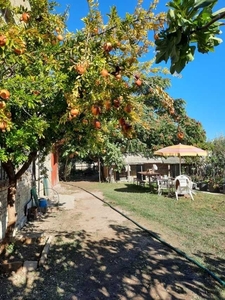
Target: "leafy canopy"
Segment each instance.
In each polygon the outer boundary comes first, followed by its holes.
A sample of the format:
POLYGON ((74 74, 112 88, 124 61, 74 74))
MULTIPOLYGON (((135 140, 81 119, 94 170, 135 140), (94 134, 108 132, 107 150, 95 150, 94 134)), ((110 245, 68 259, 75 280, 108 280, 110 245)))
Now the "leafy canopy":
POLYGON ((213 9, 218 0, 174 0, 167 3, 169 9, 167 13, 167 24, 166 28, 161 29, 157 35, 155 41, 157 54, 156 55, 156 63, 159 63, 163 61, 167 62, 170 58, 171 62, 170 72, 173 74, 174 72, 180 73, 186 65, 189 62, 193 61, 196 48, 201 53, 207 53, 210 51, 214 51, 214 47, 218 46, 223 41, 218 36, 222 33, 220 28, 224 23, 219 20, 225 19, 225 7, 213 13, 213 9))

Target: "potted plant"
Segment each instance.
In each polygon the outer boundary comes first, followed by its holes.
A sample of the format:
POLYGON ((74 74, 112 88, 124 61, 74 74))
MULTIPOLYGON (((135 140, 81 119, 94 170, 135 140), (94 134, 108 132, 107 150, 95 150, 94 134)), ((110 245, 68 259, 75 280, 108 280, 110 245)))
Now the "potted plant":
POLYGON ((208 189, 208 182, 210 181, 206 180, 204 180, 198 183, 199 187, 199 190, 202 191, 207 191, 208 189))
POLYGON ((209 192, 220 192, 220 179, 216 178, 211 178, 209 181, 208 188, 209 192))

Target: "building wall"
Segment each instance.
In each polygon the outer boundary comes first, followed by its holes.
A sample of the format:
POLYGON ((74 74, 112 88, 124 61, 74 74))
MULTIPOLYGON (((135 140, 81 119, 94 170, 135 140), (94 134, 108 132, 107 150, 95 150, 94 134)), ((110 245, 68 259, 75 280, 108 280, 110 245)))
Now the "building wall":
POLYGON ((20 223, 22 222, 23 218, 25 215, 25 205, 29 202, 31 198, 32 178, 32 172, 31 168, 29 168, 17 183, 16 203, 17 221, 17 226, 20 227, 20 223))
MULTIPOLYGON (((36 182, 34 181, 33 170, 31 165, 26 172, 22 175, 21 179, 17 181, 16 204, 17 219, 16 228, 18 229, 22 227, 27 220, 25 213, 25 207, 27 203, 31 200, 31 189, 35 183, 37 189, 38 195, 42 195, 44 187, 43 179, 38 180, 39 176, 41 176, 40 171, 38 169, 38 165, 36 165, 36 182)), ((8 184, 8 180, 2 180, 0 183, 0 240, 4 237, 7 224, 7 204, 8 184)), ((54 185, 58 184, 58 169, 55 169, 55 174, 56 175, 52 176, 52 169, 51 167, 53 163, 52 160, 53 155, 49 154, 46 158, 44 165, 44 167, 47 171, 47 184, 50 189, 52 187, 52 183, 51 178, 54 178, 54 185)))
POLYGON ((19 5, 26 7, 24 8, 30 9, 30 5, 28 0, 10 0, 11 4, 16 7, 17 6, 21 6, 19 5))
POLYGON ((4 237, 5 229, 6 231, 7 219, 6 217, 7 213, 7 191, 8 181, 6 180, 2 181, 0 181, 0 240, 4 237))
MULTIPOLYGON (((31 192, 30 194, 31 186, 31 179, 32 175, 30 171, 28 170, 21 178, 18 182, 17 187, 16 198, 16 202, 17 222, 16 227, 20 228, 20 224, 21 224, 25 215, 24 216, 24 211, 25 205, 31 198, 31 192)), ((5 180, 0 182, 0 241, 3 237, 4 238, 7 225, 7 204, 8 184, 8 180, 5 180)))

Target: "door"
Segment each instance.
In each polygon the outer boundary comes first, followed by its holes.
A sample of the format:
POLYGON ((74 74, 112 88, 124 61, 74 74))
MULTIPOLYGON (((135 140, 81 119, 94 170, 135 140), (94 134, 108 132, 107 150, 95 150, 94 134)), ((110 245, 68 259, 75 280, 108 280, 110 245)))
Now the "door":
POLYGON ((59 180, 58 175, 58 154, 59 153, 55 152, 51 154, 51 170, 52 168, 51 177, 51 181, 52 187, 53 187, 58 184, 59 180))

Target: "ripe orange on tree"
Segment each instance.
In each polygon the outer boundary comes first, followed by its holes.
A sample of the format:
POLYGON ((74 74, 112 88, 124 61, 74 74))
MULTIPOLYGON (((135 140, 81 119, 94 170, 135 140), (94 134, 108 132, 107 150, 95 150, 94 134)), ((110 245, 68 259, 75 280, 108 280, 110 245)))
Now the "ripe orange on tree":
POLYGON ((71 116, 75 117, 79 114, 79 110, 76 108, 72 108, 70 111, 71 116))
POLYGON ((117 73, 115 76, 117 80, 120 80, 122 77, 121 73, 117 73))
POLYGON ((5 35, 0 35, 0 47, 4 46, 6 43, 7 39, 5 35))
POLYGON ((183 139, 184 137, 184 133, 182 132, 178 132, 177 135, 178 139, 183 139))
POLYGON ((113 48, 112 44, 110 43, 112 42, 106 42, 103 47, 104 50, 108 52, 110 52, 113 48))
POLYGON ((113 101, 114 107, 119 108, 121 103, 120 99, 114 99, 113 101))
POLYGON ((124 111, 128 113, 130 113, 132 110, 132 105, 131 104, 127 104, 124 108, 124 111))
POLYGON ((3 89, 1 90, 0 91, 0 97, 5 100, 8 100, 10 97, 10 92, 8 90, 4 89, 3 89))
POLYGON ((22 15, 20 20, 26 23, 28 22, 30 18, 30 14, 26 12, 25 11, 22 15))
POLYGON ((7 126, 7 123, 4 121, 0 121, 0 130, 5 130, 7 126))
POLYGON ((6 103, 4 101, 0 101, 0 109, 2 109, 6 107, 6 103))
POLYGON ((105 77, 109 76, 109 74, 107 70, 106 69, 102 69, 101 74, 104 78, 105 77))
POLYGON ((63 37, 60 33, 59 35, 58 33, 57 38, 59 41, 63 41, 64 38, 63 37))
POLYGON ((86 72, 86 66, 85 66, 81 64, 80 64, 76 66, 76 71, 80 74, 82 75, 83 74, 86 72))
POLYGON ((132 125, 131 125, 127 123, 125 123, 122 127, 123 131, 126 132, 130 132, 132 129, 132 125))
POLYGON ((20 55, 24 53, 25 52, 25 48, 22 48, 18 49, 20 48, 15 48, 14 51, 16 54, 20 55))
POLYGON ((101 108, 97 105, 92 105, 91 110, 92 114, 95 115, 99 115, 101 112, 101 108))
POLYGON ((142 85, 142 81, 139 79, 138 78, 135 82, 137 86, 141 86, 142 85))
POLYGON ((124 118, 123 117, 119 119, 119 124, 122 126, 126 124, 124 123, 126 123, 124 118))
POLYGON ((93 123, 95 128, 98 129, 102 128, 101 127, 101 124, 99 120, 95 119, 93 123))

